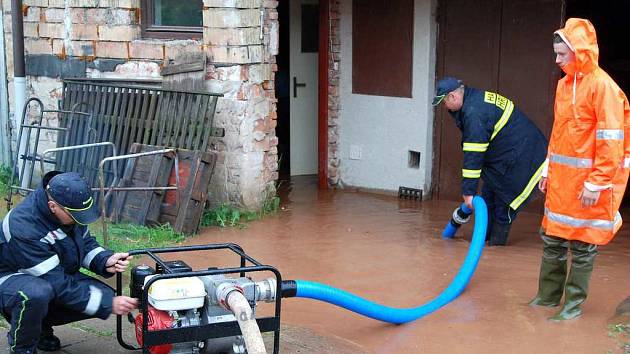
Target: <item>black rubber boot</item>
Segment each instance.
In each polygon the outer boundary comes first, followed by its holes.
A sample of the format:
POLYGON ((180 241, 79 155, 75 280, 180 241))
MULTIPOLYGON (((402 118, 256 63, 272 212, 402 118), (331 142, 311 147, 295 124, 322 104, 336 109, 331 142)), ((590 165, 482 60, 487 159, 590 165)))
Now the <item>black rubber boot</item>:
POLYGON ((511 224, 500 224, 493 222, 491 228, 490 235, 488 243, 489 246, 506 246, 508 237, 511 226, 511 224))
POLYGON ((11 354, 37 354, 37 349, 33 349, 19 350, 15 351, 11 349, 9 349, 8 353, 11 354))
POLYGON ((538 293, 534 299, 530 301, 530 305, 550 307, 558 306, 562 297, 565 284, 567 269, 567 265, 566 258, 564 261, 558 260, 552 260, 543 258, 541 264, 538 293))
POLYGON ((38 350, 52 352, 60 350, 61 346, 59 338, 54 335, 51 327, 47 329, 43 328, 37 346, 38 350))

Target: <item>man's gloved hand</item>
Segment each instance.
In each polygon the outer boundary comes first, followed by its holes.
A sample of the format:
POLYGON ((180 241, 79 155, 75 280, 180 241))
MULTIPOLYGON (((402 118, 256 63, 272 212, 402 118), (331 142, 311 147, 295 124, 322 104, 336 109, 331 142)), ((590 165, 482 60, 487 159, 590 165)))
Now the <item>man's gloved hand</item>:
POLYGON ((121 315, 125 315, 137 308, 138 304, 138 300, 137 299, 125 296, 117 296, 113 298, 112 305, 112 314, 121 315))
POLYGON ((473 198, 475 196, 471 195, 463 195, 463 199, 466 206, 471 210, 473 210, 474 209, 472 204, 473 198))
POLYGON ((121 273, 124 272, 129 264, 129 260, 133 258, 133 256, 131 256, 127 253, 115 253, 107 260, 106 265, 106 271, 113 274, 117 272, 121 273))
POLYGON ((591 191, 585 187, 584 186, 578 197, 581 201, 581 204, 583 208, 587 208, 593 206, 598 203, 597 202, 598 200, 600 195, 600 191, 591 191))
POLYGON ((547 187, 547 177, 542 177, 539 182, 538 185, 539 190, 543 193, 546 193, 547 187))

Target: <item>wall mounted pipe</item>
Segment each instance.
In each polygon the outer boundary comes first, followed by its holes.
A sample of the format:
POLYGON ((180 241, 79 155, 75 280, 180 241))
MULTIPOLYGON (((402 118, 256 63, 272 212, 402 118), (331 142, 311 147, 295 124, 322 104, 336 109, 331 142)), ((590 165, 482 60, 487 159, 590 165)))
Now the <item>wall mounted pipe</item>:
MULTIPOLYGON (((26 100, 26 77, 25 70, 24 47, 23 13, 22 10, 22 0, 11 0, 12 30, 13 55, 14 75, 14 100, 15 106, 13 111, 14 115, 14 127, 19 126, 19 121, 22 117, 26 100)), ((16 141, 18 152, 26 142, 16 141)), ((30 180, 30 178, 24 178, 20 176, 23 181, 30 180)), ((21 187, 28 187, 23 182, 21 187)), ((21 163, 25 163, 23 160, 21 163)))
POLYGON ((473 200, 475 215, 473 237, 466 257, 458 273, 447 288, 433 300, 423 305, 412 308, 392 308, 372 302, 345 291, 322 284, 303 280, 283 282, 282 297, 298 297, 309 298, 330 303, 370 318, 390 323, 399 324, 410 322, 423 317, 437 310, 458 297, 468 284, 474 273, 484 247, 488 220, 486 204, 481 196, 475 196, 473 200))

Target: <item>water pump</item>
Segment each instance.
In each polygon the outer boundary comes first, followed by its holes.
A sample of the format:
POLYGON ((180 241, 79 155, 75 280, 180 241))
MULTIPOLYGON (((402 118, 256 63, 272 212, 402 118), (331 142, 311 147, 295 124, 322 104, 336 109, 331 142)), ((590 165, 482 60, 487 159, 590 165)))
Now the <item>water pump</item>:
MULTIPOLYGON (((210 245, 130 251, 130 254, 145 254, 155 260, 155 268, 144 264, 132 268, 129 286, 130 296, 140 299, 139 312, 135 316, 130 314, 129 319, 134 325, 136 337, 139 348, 126 343, 122 337, 122 318, 118 315, 117 330, 118 341, 122 346, 131 350, 142 349, 143 353, 158 354, 191 354, 218 353, 237 354, 246 353, 247 340, 241 332, 239 320, 235 315, 235 309, 229 307, 228 298, 236 293, 244 297, 251 308, 251 313, 254 318, 257 302, 275 302, 275 316, 255 319, 261 332, 274 331, 274 353, 278 353, 280 314, 280 300, 275 297, 279 292, 280 274, 275 268, 262 265, 244 253, 238 244, 214 244, 210 245), (163 261, 156 253, 162 253, 210 250, 227 249, 232 251, 240 257, 240 266, 231 268, 212 268, 201 270, 194 270, 183 261, 163 261), (259 281, 254 281, 248 275, 254 272, 271 272, 275 276, 259 281)), ((120 275, 117 276, 117 292, 121 295, 122 283, 120 275)))

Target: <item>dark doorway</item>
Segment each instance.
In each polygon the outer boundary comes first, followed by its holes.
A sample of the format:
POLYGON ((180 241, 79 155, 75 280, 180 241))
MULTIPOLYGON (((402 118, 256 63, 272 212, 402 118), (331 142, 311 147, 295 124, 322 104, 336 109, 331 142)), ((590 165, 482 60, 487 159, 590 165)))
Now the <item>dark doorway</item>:
POLYGON ((290 40, 289 11, 289 1, 279 1, 277 8, 280 28, 279 37, 279 52, 276 57, 276 61, 278 68, 275 78, 275 85, 277 101, 277 122, 276 133, 278 140, 279 177, 282 181, 290 178, 290 96, 290 84, 289 80, 290 72, 290 54, 289 50, 290 40))
MULTIPOLYGON (((560 72, 554 63, 552 45, 553 32, 560 27, 562 20, 563 0, 482 0, 478 1, 454 0, 441 0, 438 9, 439 36, 438 41, 437 76, 456 76, 472 87, 497 92, 509 98, 548 136, 552 127, 555 86, 560 72)), ((433 196, 442 199, 461 200, 461 170, 462 166, 461 135, 447 111, 441 107, 436 113, 434 137, 436 153, 434 164, 433 196)), ((540 203, 534 203, 534 208, 538 208, 540 203)))
POLYGON ((587 19, 592 22, 596 29, 599 48, 599 64, 616 82, 627 95, 630 90, 630 47, 624 44, 628 39, 628 15, 630 12, 630 2, 626 1, 615 1, 607 2, 604 7, 601 1, 585 0, 567 0, 566 18, 578 17, 587 19))
MULTIPOLYGON (((592 22, 596 30, 599 49, 599 64, 613 79, 627 95, 630 93, 630 47, 625 45, 628 35, 627 27, 628 21, 627 17, 630 12, 630 2, 626 1, 608 1, 604 7, 601 2, 590 0, 568 0, 566 7, 566 18, 574 17, 585 18, 592 22)), ((627 187, 623 202, 625 206, 630 206, 630 194, 627 187)))

